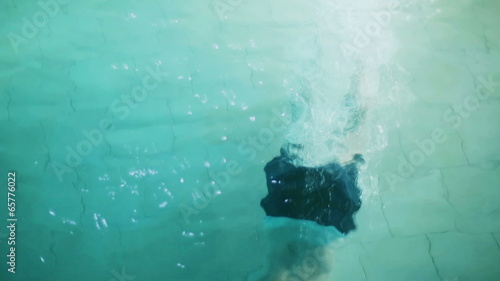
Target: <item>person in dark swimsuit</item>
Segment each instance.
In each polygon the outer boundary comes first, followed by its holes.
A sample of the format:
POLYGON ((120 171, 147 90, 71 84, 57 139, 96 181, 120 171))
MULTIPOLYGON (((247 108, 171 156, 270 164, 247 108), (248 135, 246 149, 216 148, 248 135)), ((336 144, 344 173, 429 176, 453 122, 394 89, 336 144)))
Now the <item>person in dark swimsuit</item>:
POLYGON ((295 166, 294 155, 282 147, 280 156, 276 157, 266 164, 264 170, 266 175, 268 194, 260 203, 267 216, 280 217, 286 217, 295 219, 310 220, 325 226, 333 226, 345 235, 356 228, 353 216, 361 207, 361 192, 357 184, 358 164, 365 162, 360 154, 355 154, 352 161, 344 166, 335 162, 316 167, 295 166))

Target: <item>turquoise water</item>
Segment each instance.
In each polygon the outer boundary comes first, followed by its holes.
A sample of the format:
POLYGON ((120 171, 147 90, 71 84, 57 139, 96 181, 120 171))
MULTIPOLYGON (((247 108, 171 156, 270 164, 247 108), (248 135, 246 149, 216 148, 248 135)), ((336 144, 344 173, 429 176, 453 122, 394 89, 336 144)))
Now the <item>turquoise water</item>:
POLYGON ((498 148, 500 112, 499 1, 424 1, 230 0, 152 1, 56 0, 26 1, 2 0, 0 4, 0 117, 1 187, 0 280, 114 280, 157 281, 238 280, 357 280, 500 281, 500 154, 498 148), (332 227, 323 227, 307 221, 266 217, 258 202, 267 194, 263 168, 286 142, 302 143, 301 164, 308 166, 349 161, 354 153, 362 153, 367 162, 360 172, 363 205, 356 216, 357 230, 344 237, 332 227))

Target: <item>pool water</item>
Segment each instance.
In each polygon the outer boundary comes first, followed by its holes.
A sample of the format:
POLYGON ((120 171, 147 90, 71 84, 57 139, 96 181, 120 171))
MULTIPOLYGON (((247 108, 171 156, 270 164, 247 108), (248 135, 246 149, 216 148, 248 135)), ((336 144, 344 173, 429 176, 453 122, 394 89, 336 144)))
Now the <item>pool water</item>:
POLYGON ((0 229, 0 280, 27 281, 59 280, 150 281, 246 280, 453 281, 500 281, 500 70, 499 1, 483 0, 376 1, 312 0, 107 0, 2 0, 0 6, 0 164, 3 183, 0 194, 2 225, 0 229), (266 217, 259 201, 267 194, 264 166, 288 143, 303 145, 298 152, 300 165, 312 167, 332 162, 347 163, 355 153, 361 153, 367 162, 360 168, 359 185, 362 190, 362 206, 355 218, 357 229, 343 237, 334 227, 324 227, 308 221, 266 217))

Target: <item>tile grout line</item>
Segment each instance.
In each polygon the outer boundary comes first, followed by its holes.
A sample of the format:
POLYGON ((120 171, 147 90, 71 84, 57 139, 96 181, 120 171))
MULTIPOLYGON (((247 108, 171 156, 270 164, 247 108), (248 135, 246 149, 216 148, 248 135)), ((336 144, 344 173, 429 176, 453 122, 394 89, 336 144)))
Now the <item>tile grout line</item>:
POLYGON ((441 280, 443 280, 439 272, 439 270, 435 262, 435 260, 431 252, 432 246, 432 244, 428 236, 429 235, 425 235, 426 238, 428 242, 429 247, 428 248, 428 252, 432 261, 436 273, 438 278, 441 280))
POLYGON ((496 237, 495 237, 494 233, 491 233, 491 234, 493 238, 496 243, 496 244, 500 251, 500 244, 496 237))
POLYGON ((390 227, 389 222, 386 216, 384 208, 385 208, 385 205, 383 200, 382 195, 380 195, 381 207, 382 214, 386 223, 387 227, 387 229, 391 237, 395 237, 390 227))
POLYGON ((442 168, 439 168, 440 177, 440 181, 444 190, 445 190, 445 200, 446 202, 452 209, 454 213, 453 223, 454 231, 455 231, 459 232, 457 227, 457 223, 458 213, 453 204, 451 204, 450 199, 450 191, 447 184, 446 183, 444 175, 442 168))
POLYGON ((366 281, 368 281, 368 279, 365 268, 362 262, 361 263, 361 259, 362 258, 358 257, 358 260, 362 268, 363 273, 366 281))

